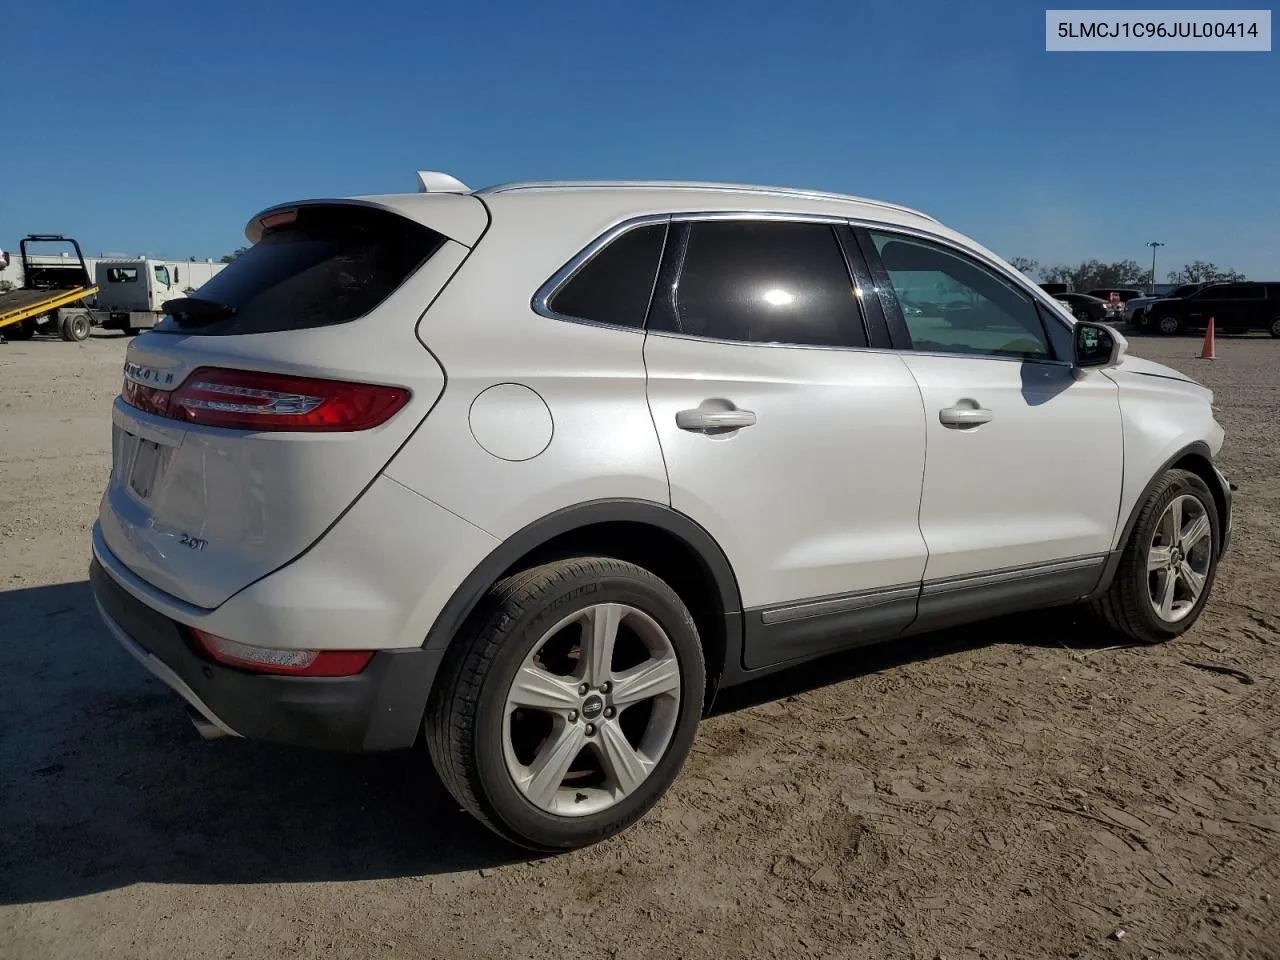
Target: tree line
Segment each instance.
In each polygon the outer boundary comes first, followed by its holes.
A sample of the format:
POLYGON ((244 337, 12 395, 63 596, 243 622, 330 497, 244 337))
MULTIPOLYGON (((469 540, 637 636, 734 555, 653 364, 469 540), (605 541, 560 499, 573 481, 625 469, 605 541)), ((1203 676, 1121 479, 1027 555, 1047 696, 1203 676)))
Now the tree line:
MULTIPOLYGON (((1070 284, 1073 290, 1086 291, 1090 289, 1120 288, 1145 289, 1152 280, 1151 270, 1132 260, 1105 262, 1094 259, 1073 266, 1065 264, 1046 266, 1033 259, 1014 256, 1009 262, 1017 269, 1028 276, 1038 275, 1040 282, 1070 284)), ((1176 284, 1207 282, 1245 281, 1245 275, 1233 269, 1221 267, 1211 262, 1196 260, 1168 273, 1168 282, 1176 284)))

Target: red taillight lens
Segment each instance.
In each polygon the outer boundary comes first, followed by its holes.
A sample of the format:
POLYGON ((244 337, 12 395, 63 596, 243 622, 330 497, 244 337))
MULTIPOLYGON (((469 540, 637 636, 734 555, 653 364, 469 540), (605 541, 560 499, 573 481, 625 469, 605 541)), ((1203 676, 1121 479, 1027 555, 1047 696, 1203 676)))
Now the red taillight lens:
POLYGON ((250 645, 220 637, 191 627, 190 632, 208 656, 220 663, 256 672, 269 674, 314 677, 337 677, 352 676, 361 672, 372 658, 374 651, 327 651, 269 648, 250 645))
POLYGON ((231 369, 205 367, 194 370, 177 390, 168 393, 127 380, 122 395, 126 403, 146 412, 204 426, 261 431, 307 431, 348 432, 368 429, 384 423, 407 403, 410 395, 404 388, 231 369))
POLYGON ((126 403, 145 412, 160 416, 167 416, 167 407, 170 393, 156 388, 139 384, 126 378, 122 390, 122 396, 126 403))

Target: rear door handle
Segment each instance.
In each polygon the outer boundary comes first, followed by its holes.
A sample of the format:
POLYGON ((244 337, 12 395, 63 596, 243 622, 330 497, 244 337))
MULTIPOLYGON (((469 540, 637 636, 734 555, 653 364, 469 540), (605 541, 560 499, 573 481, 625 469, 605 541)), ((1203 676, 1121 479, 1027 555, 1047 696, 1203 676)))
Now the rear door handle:
POLYGON ((753 411, 738 409, 723 409, 700 407, 676 412, 676 424, 679 429, 697 432, 732 430, 754 425, 757 421, 756 415, 753 411))
POLYGON ((972 428, 986 423, 992 420, 994 415, 991 410, 979 406, 970 400, 967 404, 962 400, 961 404, 943 409, 939 412, 939 420, 944 426, 961 429, 972 428))

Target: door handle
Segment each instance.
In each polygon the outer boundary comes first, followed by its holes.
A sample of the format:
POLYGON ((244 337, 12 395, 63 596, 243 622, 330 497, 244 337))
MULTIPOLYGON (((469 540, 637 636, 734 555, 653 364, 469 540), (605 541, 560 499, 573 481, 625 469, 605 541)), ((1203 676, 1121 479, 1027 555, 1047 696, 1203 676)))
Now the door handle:
POLYGON ((752 410, 711 408, 704 405, 697 408, 678 411, 675 416, 677 428, 697 432, 724 431, 733 430, 754 425, 757 421, 756 415, 752 410))
POLYGON ((939 413, 939 420, 945 426, 953 428, 964 429, 975 427, 986 423, 992 420, 994 415, 990 410, 979 406, 973 401, 962 401, 955 406, 942 409, 939 413))

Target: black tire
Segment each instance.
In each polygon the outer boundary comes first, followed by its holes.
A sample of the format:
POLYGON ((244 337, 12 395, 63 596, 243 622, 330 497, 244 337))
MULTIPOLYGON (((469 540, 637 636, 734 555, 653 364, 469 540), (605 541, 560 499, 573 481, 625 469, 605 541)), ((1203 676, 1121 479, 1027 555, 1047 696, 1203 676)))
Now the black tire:
POLYGON ((1175 336, 1185 332, 1185 324, 1180 316, 1167 314, 1154 318, 1151 322, 1151 327, 1154 333, 1166 336, 1175 336), (1164 329, 1165 325, 1169 325, 1170 329, 1164 329))
POLYGON ((1218 566, 1220 540, 1218 511, 1211 491, 1199 476, 1184 470, 1171 470, 1165 473, 1149 495, 1125 547, 1113 579, 1106 593, 1090 603, 1091 612, 1108 627, 1136 641, 1152 644, 1168 641, 1189 630, 1198 619, 1211 593, 1218 566), (1148 586, 1147 549, 1155 532, 1155 528, 1166 508, 1175 498, 1188 493, 1199 501, 1210 521, 1211 556, 1203 590, 1188 614, 1174 624, 1162 620, 1152 608, 1148 586))
POLYGON ((26 341, 31 339, 35 331, 35 324, 31 319, 27 319, 3 328, 3 332, 6 338, 11 341, 26 341))
POLYGON ((1141 331, 1146 331, 1149 326, 1149 316, 1146 310, 1139 309, 1134 312, 1129 322, 1132 326, 1141 331))
POLYGON ((86 340, 90 335, 92 323, 88 315, 84 313, 72 313, 63 315, 59 324, 59 331, 63 340, 74 342, 80 342, 86 340))
POLYGON ((1268 327, 1268 331, 1271 337, 1276 338, 1280 338, 1280 316, 1271 319, 1268 327))
POLYGON ((705 698, 705 664, 696 625, 679 596, 663 581, 641 567, 609 558, 586 557, 545 564, 510 576, 494 586, 451 647, 433 689, 425 716, 425 739, 436 770, 455 801, 492 830, 514 844, 540 852, 559 852, 590 845, 619 833, 637 821, 660 799, 680 771, 694 739, 705 698), (519 791, 503 759, 503 716, 507 693, 519 667, 545 633, 566 616, 598 603, 626 603, 651 617, 667 634, 679 665, 681 694, 669 745, 655 767, 633 792, 610 808, 584 816, 559 816, 536 806, 519 791))
POLYGON ((1093 320, 1088 309, 1083 307, 1077 309, 1074 314, 1077 320, 1081 321, 1090 322, 1093 320))

